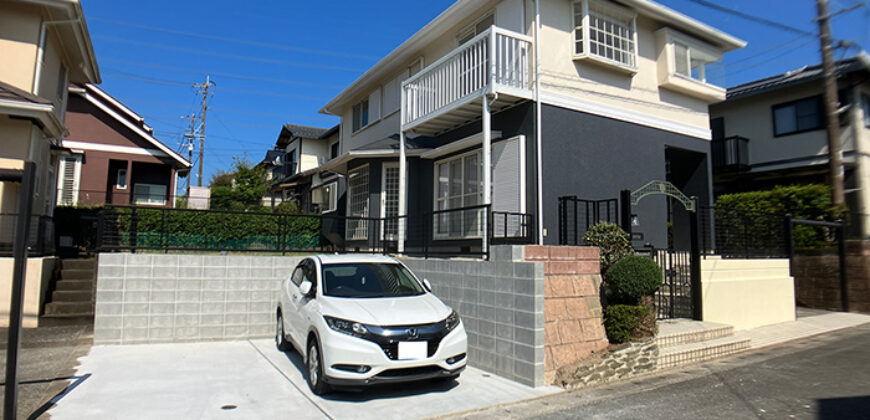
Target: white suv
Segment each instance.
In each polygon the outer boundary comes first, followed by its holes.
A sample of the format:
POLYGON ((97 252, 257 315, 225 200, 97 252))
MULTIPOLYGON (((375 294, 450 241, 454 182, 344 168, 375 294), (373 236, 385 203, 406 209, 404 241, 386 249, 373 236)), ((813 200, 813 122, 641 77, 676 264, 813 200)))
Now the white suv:
POLYGON ((437 378, 457 378, 466 365, 467 336, 458 314, 432 294, 428 280, 419 281, 405 265, 390 257, 353 255, 323 255, 304 259, 282 284, 276 317, 276 342, 279 349, 286 351, 293 345, 305 358, 309 386, 316 395, 328 392, 332 386, 353 386, 437 378))

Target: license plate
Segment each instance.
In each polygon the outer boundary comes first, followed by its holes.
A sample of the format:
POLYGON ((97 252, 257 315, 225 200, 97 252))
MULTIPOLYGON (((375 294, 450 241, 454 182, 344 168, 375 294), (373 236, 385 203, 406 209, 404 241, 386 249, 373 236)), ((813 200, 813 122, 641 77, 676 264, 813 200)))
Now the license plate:
POLYGON ((426 341, 417 341, 413 342, 398 342, 398 359, 405 360, 415 360, 427 358, 428 346, 426 341))

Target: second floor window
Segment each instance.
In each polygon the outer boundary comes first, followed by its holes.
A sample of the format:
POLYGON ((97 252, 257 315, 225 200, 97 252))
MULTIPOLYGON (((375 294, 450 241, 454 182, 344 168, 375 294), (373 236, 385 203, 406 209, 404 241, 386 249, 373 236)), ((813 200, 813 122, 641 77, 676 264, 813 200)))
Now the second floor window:
POLYGON ((367 126, 369 122, 369 100, 367 99, 362 101, 353 107, 352 114, 353 122, 352 127, 354 132, 358 131, 363 128, 367 126))
POLYGON ((333 159, 339 156, 339 142, 334 142, 330 147, 330 159, 333 159))
POLYGON ((675 73, 687 77, 703 82, 707 82, 706 67, 707 64, 717 61, 717 57, 705 53, 698 48, 694 48, 680 42, 674 42, 675 73))
POLYGON ((780 136, 818 129, 823 127, 822 109, 821 96, 815 96, 788 103, 773 106, 774 130, 775 136, 780 136))
POLYGON ((636 65, 636 43, 635 38, 636 26, 634 14, 615 5, 609 5, 593 0, 583 0, 574 3, 574 37, 575 43, 574 54, 575 58, 592 57, 624 67, 634 69, 636 65))

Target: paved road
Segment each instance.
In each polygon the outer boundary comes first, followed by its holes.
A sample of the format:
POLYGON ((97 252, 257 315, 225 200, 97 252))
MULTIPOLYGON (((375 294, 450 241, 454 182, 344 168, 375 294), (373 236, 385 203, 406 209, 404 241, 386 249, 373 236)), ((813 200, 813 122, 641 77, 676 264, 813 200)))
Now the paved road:
POLYGON ((580 390, 466 415, 465 418, 615 419, 657 418, 678 419, 792 418, 803 419, 870 419, 870 323, 861 326, 698 366, 682 371, 649 377, 618 385, 580 390))

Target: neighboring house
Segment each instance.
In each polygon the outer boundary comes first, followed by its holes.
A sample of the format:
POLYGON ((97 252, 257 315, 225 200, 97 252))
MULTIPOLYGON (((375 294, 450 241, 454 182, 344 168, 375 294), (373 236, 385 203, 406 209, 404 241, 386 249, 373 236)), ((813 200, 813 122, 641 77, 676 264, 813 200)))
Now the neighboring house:
MULTIPOLYGON (((54 236, 52 218, 55 200, 58 158, 69 153, 61 143, 67 131, 64 121, 67 103, 67 83, 100 83, 100 74, 81 5, 77 0, 0 0, 0 170, 21 170, 26 161, 34 162, 36 168, 28 244, 28 258, 24 292, 23 326, 35 328, 57 260, 51 256, 54 236)), ((4 256, 10 255, 18 218, 21 183, 0 181, 0 257, 0 287, 7 291, 0 303, 0 326, 8 326, 9 291, 13 277, 13 259, 4 256)))
MULTIPOLYGON (((713 136, 713 171, 716 195, 720 194, 768 189, 778 185, 817 183, 829 183, 826 119, 823 103, 823 85, 821 65, 814 65, 729 88, 726 101, 711 106, 710 113, 713 136)), ((852 235, 866 239, 870 238, 870 76, 870 59, 865 52, 857 56, 836 62, 841 125, 840 133, 845 171, 845 186, 847 203, 853 215, 852 235)))
MULTIPOLYGON (((480 247, 485 230, 517 230, 515 218, 505 226, 487 225, 480 206, 491 204, 492 211, 529 215, 533 242, 558 243, 558 196, 575 195, 589 199, 617 198, 620 189, 635 189, 654 179, 670 180, 687 195, 698 196, 703 204, 711 203, 709 164, 710 135, 708 105, 725 99, 725 89, 707 82, 706 65, 720 60, 725 52, 744 47, 744 42, 650 0, 559 0, 459 0, 421 29, 323 107, 322 113, 340 116, 340 155, 321 168, 347 176, 346 204, 338 209, 348 217, 346 237, 352 242, 376 235, 401 247, 440 244, 445 250, 480 247), (408 215, 406 231, 393 222, 373 229, 366 218, 393 217, 408 215), (407 159, 401 159, 403 144, 407 159)), ((644 241, 663 248, 667 243, 667 222, 682 216, 663 196, 646 199, 634 209, 644 241)), ((688 239, 688 230, 674 233, 688 239)))
POLYGON ((93 84, 70 85, 66 119, 69 135, 63 140, 64 146, 73 151, 72 155, 63 158, 59 169, 57 205, 81 205, 90 206, 104 204, 174 206, 177 175, 188 173, 191 165, 186 159, 154 137, 152 128, 145 123, 144 118, 93 84))
POLYGON ((290 124, 285 124, 282 128, 273 150, 267 152, 266 160, 272 158, 271 172, 273 181, 270 198, 276 205, 286 200, 296 203, 301 210, 308 212, 318 212, 322 209, 323 200, 320 194, 321 189, 314 182, 320 183, 319 168, 330 159, 330 152, 337 152, 337 138, 338 126, 328 129, 290 124))

